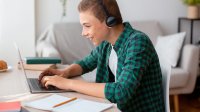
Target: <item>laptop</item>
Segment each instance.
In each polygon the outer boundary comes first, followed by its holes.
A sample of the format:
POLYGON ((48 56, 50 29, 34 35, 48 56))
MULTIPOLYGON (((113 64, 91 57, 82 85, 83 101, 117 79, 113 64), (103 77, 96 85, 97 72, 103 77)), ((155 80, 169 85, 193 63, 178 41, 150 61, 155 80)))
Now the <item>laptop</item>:
POLYGON ((38 79, 36 78, 28 78, 26 72, 24 68, 22 57, 19 49, 16 43, 14 43, 15 46, 17 50, 19 59, 20 59, 20 64, 22 69, 27 81, 29 88, 30 92, 33 93, 55 93, 66 92, 70 90, 62 90, 57 88, 53 86, 49 86, 49 87, 47 90, 46 88, 41 86, 39 83, 38 79))

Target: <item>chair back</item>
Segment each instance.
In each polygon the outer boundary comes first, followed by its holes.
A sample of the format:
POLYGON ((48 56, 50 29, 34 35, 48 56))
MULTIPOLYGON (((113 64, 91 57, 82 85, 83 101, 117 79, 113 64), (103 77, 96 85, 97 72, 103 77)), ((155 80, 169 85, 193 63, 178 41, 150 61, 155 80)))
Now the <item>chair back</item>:
POLYGON ((162 83, 163 87, 164 91, 163 89, 164 94, 165 108, 165 112, 170 112, 169 96, 169 88, 170 80, 171 68, 170 64, 169 64, 164 60, 162 58, 158 58, 160 59, 160 63, 162 74, 162 83))

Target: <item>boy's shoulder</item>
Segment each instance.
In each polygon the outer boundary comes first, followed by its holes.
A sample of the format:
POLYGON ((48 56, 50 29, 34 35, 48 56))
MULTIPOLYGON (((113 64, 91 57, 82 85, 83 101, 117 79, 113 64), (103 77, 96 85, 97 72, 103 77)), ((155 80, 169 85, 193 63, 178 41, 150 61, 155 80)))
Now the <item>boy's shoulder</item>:
POLYGON ((131 43, 129 42, 133 43, 137 43, 140 42, 138 43, 142 42, 141 43, 149 45, 153 47, 153 44, 148 35, 141 31, 134 29, 133 30, 133 31, 130 36, 127 40, 127 42, 131 43))

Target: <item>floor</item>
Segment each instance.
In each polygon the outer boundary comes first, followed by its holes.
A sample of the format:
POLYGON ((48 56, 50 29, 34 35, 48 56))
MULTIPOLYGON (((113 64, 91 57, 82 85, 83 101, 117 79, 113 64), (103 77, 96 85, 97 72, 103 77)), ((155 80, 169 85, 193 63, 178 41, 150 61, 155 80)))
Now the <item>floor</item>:
MULTIPOLYGON (((200 95, 199 97, 191 95, 180 95, 179 98, 179 102, 180 112, 200 112, 200 95)), ((171 112, 175 112, 173 110, 173 103, 171 102, 172 100, 172 98, 170 98, 170 106, 171 112)))

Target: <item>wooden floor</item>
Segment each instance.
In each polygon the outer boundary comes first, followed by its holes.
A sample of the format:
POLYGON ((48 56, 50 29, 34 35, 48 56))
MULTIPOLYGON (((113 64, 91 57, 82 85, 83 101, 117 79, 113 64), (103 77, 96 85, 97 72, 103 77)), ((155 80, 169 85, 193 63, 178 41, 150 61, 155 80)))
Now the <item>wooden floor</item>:
MULTIPOLYGON (((180 112, 200 112, 200 96, 188 95, 179 95, 179 102, 180 112)), ((172 100, 171 96, 170 99, 170 108, 171 112, 175 112, 173 110, 173 102, 171 102, 172 100)))

